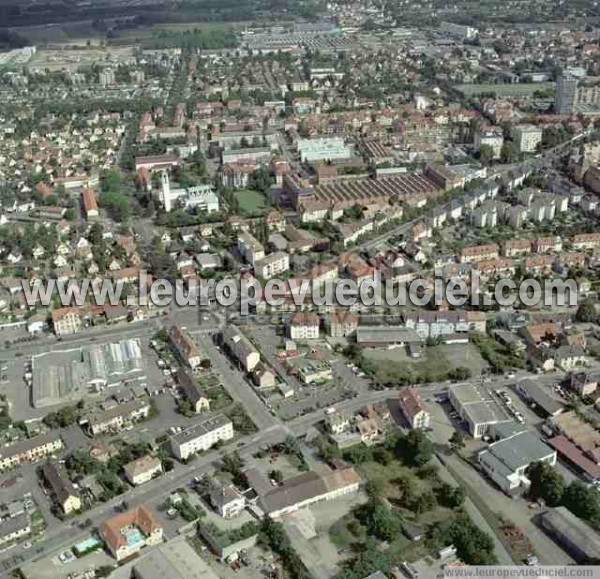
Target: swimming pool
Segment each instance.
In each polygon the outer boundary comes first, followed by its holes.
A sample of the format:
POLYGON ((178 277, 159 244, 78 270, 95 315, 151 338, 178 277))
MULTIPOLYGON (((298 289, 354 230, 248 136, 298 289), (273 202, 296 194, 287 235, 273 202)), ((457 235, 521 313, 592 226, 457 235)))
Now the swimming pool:
POLYGON ((144 535, 139 529, 134 527, 128 530, 125 534, 125 536, 128 546, 134 546, 139 543, 144 541, 144 535))
POLYGON ((75 545, 75 549, 80 553, 84 553, 92 549, 101 545, 101 541, 95 536, 90 536, 90 537, 79 543, 75 545))

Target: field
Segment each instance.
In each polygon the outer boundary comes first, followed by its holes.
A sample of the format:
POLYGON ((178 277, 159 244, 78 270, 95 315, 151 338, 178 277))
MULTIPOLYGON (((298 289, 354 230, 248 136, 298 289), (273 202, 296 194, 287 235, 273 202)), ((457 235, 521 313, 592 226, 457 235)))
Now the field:
POLYGON ((47 69, 51 71, 66 70, 71 72, 75 72, 81 67, 89 66, 99 62, 106 64, 111 63, 115 64, 127 61, 133 58, 133 47, 113 47, 105 48, 98 46, 91 46, 89 47, 80 45, 76 48, 60 47, 38 50, 34 57, 29 61, 29 67, 33 70, 43 70, 47 69))
POLYGON ((527 83, 505 84, 484 83, 482 84, 467 84, 454 86, 455 89, 467 97, 474 96, 484 93, 494 93, 498 96, 503 97, 527 97, 532 96, 535 92, 539 91, 543 92, 555 89, 555 83, 550 82, 544 83, 527 83))
POLYGON ((248 215, 260 214, 266 207, 266 203, 265 196, 259 192, 251 190, 240 190, 235 192, 235 196, 238 201, 240 211, 245 214, 248 215))

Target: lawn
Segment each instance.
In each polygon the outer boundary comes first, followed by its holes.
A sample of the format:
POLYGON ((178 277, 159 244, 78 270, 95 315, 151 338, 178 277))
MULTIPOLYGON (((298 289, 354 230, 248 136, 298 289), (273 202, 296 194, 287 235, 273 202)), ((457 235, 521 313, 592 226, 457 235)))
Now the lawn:
POLYGON ((422 357, 417 359, 409 357, 404 348, 396 348, 392 349, 380 348, 368 349, 363 355, 362 368, 373 375, 377 381, 383 383, 409 383, 443 381, 453 377, 446 374, 458 368, 468 368, 475 375, 479 374, 486 365, 476 348, 472 346, 437 345, 423 348, 422 357))
POLYGON ((239 204, 239 208, 242 213, 248 215, 253 215, 262 213, 266 208, 266 200, 264 195, 258 191, 243 189, 235 192, 234 194, 239 204))

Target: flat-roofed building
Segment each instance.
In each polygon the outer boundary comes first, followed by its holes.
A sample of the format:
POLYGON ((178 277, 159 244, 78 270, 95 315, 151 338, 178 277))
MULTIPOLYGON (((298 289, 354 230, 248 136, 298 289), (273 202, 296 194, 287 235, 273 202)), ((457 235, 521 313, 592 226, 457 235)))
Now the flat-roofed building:
POLYGON ((400 345, 400 346, 421 344, 422 340, 418 333, 414 330, 403 326, 373 326, 359 325, 356 330, 356 338, 358 346, 367 347, 375 347, 387 345, 400 345))
POLYGON ((525 430, 521 430, 489 445, 487 449, 479 453, 478 462, 485 472, 505 493, 512 493, 520 487, 529 487, 530 482, 526 475, 527 468, 534 462, 545 462, 551 465, 556 463, 556 451, 543 442, 535 433, 525 430))
POLYGON ((289 270, 290 263, 289 262, 289 255, 285 252, 276 252, 265 257, 259 260, 254 263, 254 270, 256 275, 264 279, 269 279, 279 274, 289 270))
POLYGON ((466 422, 469 433, 475 438, 480 438, 486 435, 491 426, 504 422, 512 422, 489 392, 473 384, 461 384, 450 387, 449 392, 449 399, 453 407, 460 416, 462 420, 466 422))
POLYGON ((223 414, 219 414, 197 423, 170 437, 169 441, 171 450, 174 456, 180 460, 186 460, 192 455, 200 451, 206 451, 220 441, 226 441, 232 439, 234 435, 233 422, 223 414))
POLYGON ((245 231, 238 232, 237 246, 240 253, 249 264, 254 265, 265 258, 265 250, 263 245, 251 234, 245 231))

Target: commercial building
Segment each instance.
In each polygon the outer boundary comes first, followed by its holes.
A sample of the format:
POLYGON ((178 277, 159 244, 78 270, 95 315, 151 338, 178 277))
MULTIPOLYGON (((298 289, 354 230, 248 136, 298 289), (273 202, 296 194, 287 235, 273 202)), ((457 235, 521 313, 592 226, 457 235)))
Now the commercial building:
POLYGON ((139 505, 133 509, 110 518, 99 527, 99 533, 111 554, 119 561, 135 555, 146 546, 157 545, 163 541, 163 529, 147 505, 139 505))
POLYGON ((345 143, 343 138, 336 137, 330 138, 302 139, 298 140, 297 148, 302 162, 328 161, 341 160, 350 158, 352 154, 351 150, 345 143))
POLYGON ((41 408, 67 402, 75 402, 87 394, 122 384, 125 381, 131 382, 145 380, 145 366, 139 339, 135 338, 112 343, 98 344, 65 350, 43 353, 32 357, 32 400, 34 407, 41 408))
POLYGON ((148 482, 153 478, 162 473, 162 463, 160 459, 147 455, 126 464, 123 468, 125 476, 130 483, 135 486, 148 482))
POLYGON ((543 442, 536 434, 526 430, 522 430, 510 434, 500 440, 489 445, 487 449, 479 453, 478 462, 485 472, 504 492, 509 493, 513 492, 520 487, 528 487, 530 482, 526 475, 526 471, 530 464, 537 462, 545 462, 551 465, 556 464, 557 452, 543 442))
POLYGON ((219 441, 226 441, 232 439, 234 435, 233 423, 224 415, 220 414, 204 420, 170 437, 169 441, 171 450, 174 456, 180 460, 186 460, 192 455, 200 451, 206 451, 219 441))
POLYGON ((63 442, 59 435, 51 433, 36 436, 14 444, 9 446, 0 447, 0 471, 4 471, 18 466, 25 463, 29 463, 37 461, 55 453, 63 447, 63 442))
POLYGON ((420 428, 424 429, 429 427, 430 421, 430 415, 425 408, 423 404, 418 390, 414 388, 406 388, 399 394, 399 407, 404 417, 412 429, 420 428))
POLYGON ((324 360, 302 357, 304 358, 292 358, 288 360, 287 365, 291 373, 297 377, 302 383, 307 384, 319 383, 326 382, 332 379, 332 371, 331 364, 324 360))
POLYGON ((150 403, 146 400, 140 399, 92 412, 86 417, 79 424, 93 436, 108 433, 118 433, 125 427, 148 417, 150 412, 150 403))
POLYGON ((540 526, 563 548, 580 564, 597 563, 600 550, 600 536, 593 528, 569 511, 566 507, 561 506, 547 511, 540 516, 540 526))
POLYGON ((251 372, 260 363, 260 355, 258 351, 250 341, 239 329, 232 325, 225 327, 222 332, 222 337, 223 343, 227 348, 230 353, 242 366, 246 372, 251 372))
POLYGON ((545 417, 554 417, 561 413, 565 406, 544 390, 544 388, 533 379, 522 379, 516 385, 516 390, 537 412, 545 417))
POLYGON ((55 501, 60 507, 63 513, 67 515, 73 512, 81 509, 82 503, 79 493, 69 479, 65 470, 57 461, 50 461, 42 466, 42 474, 45 481, 49 487, 55 501))
POLYGON ((461 384, 450 387, 449 392, 449 400, 453 407, 467 426, 469 432, 473 438, 480 438, 486 435, 492 425, 496 425, 505 422, 511 423, 513 422, 503 411, 499 404, 492 397, 488 391, 473 384, 461 384))

